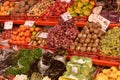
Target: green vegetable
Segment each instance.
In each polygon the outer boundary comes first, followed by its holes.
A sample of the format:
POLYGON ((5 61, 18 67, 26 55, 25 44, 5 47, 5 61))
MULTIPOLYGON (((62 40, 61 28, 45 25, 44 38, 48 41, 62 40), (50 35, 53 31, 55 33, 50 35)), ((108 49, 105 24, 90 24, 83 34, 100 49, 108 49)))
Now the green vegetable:
POLYGON ((79 80, 92 80, 93 79, 93 75, 92 71, 94 70, 92 66, 92 60, 91 59, 86 57, 72 56, 70 60, 70 61, 67 62, 66 67, 66 72, 64 72, 63 77, 72 78, 70 79, 79 80))
POLYGON ((6 73, 9 74, 15 75, 20 74, 27 74, 28 70, 29 72, 30 66, 34 61, 35 63, 35 60, 40 58, 42 54, 42 49, 38 48, 34 48, 31 52, 29 49, 21 49, 19 55, 18 54, 19 59, 18 59, 16 64, 12 66, 15 66, 13 67, 12 67, 6 70, 6 73))

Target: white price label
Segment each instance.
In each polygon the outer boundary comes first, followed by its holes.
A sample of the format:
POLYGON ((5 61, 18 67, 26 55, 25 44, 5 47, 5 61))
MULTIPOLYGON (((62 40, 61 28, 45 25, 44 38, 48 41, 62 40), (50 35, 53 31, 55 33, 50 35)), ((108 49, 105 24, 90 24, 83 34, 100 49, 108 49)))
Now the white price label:
POLYGON ((70 19, 72 18, 72 17, 69 12, 65 12, 67 13, 63 13, 61 16, 64 21, 65 22, 70 19))
POLYGON ((99 15, 97 19, 97 23, 98 21, 101 25, 103 30, 106 31, 106 30, 110 23, 110 21, 103 17, 99 15))
POLYGON ((13 27, 13 22, 12 21, 8 21, 4 23, 4 29, 9 30, 7 29, 12 29, 13 27))
POLYGON ((48 34, 49 33, 43 32, 39 34, 38 37, 43 38, 47 38, 48 34))
POLYGON ((35 21, 25 21, 25 24, 23 25, 31 27, 34 25, 35 21))
POLYGON ((88 21, 91 22, 95 22, 96 23, 97 22, 98 14, 92 14, 88 17, 88 21))
POLYGON ((102 10, 102 6, 97 7, 93 8, 93 13, 96 14, 100 14, 102 10))
POLYGON ((65 2, 64 1, 68 3, 72 2, 70 1, 72 0, 61 0, 61 2, 65 2))
POLYGON ((18 51, 18 49, 17 45, 14 45, 13 48, 14 50, 18 51))

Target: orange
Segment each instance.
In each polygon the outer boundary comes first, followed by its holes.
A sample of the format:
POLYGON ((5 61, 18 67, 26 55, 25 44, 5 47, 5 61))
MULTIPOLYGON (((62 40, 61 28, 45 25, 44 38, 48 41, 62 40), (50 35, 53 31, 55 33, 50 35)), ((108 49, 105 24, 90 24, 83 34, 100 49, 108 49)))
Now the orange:
POLYGON ((20 28, 26 27, 24 25, 20 25, 20 28))
POLYGON ((26 42, 30 43, 31 42, 31 38, 28 37, 24 40, 26 40, 26 42))
POLYGON ((13 31, 13 35, 17 35, 19 33, 17 31, 13 31))
POLYGON ((35 28, 35 31, 39 32, 41 29, 42 28, 37 28, 39 27, 35 28))
POLYGON ((5 8, 6 12, 9 8, 9 6, 6 6, 5 8))
POLYGON ((14 2, 10 2, 10 7, 12 7, 16 4, 14 2))
POLYGON ((21 41, 26 39, 25 38, 24 36, 20 38, 21 41))
POLYGON ((9 1, 6 1, 2 4, 5 6, 9 6, 10 1, 9 3, 9 1))
POLYGON ((19 36, 23 36, 24 34, 24 32, 20 32, 19 35, 19 36))
POLYGON ((5 9, 2 5, 1 10, 2 11, 6 10, 5 9))
POLYGON ((20 40, 20 36, 16 36, 16 40, 19 41, 20 40))
POLYGON ((14 7, 12 7, 11 6, 10 11, 13 11, 14 7))
POLYGON ((32 27, 30 29, 31 33, 32 32, 36 29, 32 27))

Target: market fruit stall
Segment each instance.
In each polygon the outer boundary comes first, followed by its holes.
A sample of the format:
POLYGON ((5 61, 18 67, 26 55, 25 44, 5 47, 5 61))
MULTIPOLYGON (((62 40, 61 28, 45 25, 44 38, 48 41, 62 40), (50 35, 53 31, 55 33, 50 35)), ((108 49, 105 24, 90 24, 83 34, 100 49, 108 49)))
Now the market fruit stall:
POLYGON ((120 23, 120 12, 119 1, 111 0, 2 0, 0 3, 0 80, 120 80, 120 23))

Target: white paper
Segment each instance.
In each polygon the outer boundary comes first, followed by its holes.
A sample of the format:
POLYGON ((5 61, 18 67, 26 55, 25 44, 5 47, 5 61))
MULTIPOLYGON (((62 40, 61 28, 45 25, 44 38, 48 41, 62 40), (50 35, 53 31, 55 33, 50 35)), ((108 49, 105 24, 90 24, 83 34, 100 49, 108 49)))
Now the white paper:
POLYGON ((61 15, 61 16, 64 21, 65 22, 70 19, 72 18, 72 17, 69 12, 66 12, 61 15))
POLYGON ((98 16, 97 14, 92 14, 88 17, 88 21, 91 22, 95 22, 96 24, 98 16))
POLYGON ((25 24, 23 25, 31 27, 34 25, 35 21, 25 21, 25 24))
POLYGON ((97 7, 93 8, 93 13, 96 14, 100 14, 102 10, 102 6, 97 7))
POLYGON ((43 32, 39 34, 38 37, 41 38, 47 38, 48 34, 49 33, 43 32))
POLYGON ((78 73, 78 68, 74 66, 72 66, 72 72, 77 73, 78 73))
POLYGON ((13 27, 13 22, 12 21, 8 21, 4 23, 4 29, 6 30, 14 28, 13 27))
POLYGON ((106 31, 106 30, 110 24, 110 21, 103 17, 99 15, 97 19, 97 23, 98 21, 101 25, 103 30, 106 31))

